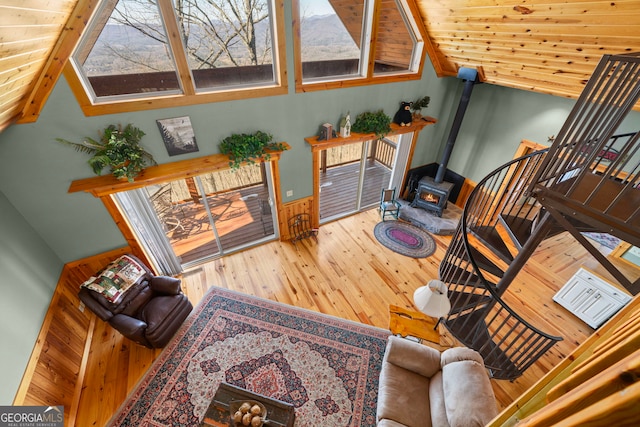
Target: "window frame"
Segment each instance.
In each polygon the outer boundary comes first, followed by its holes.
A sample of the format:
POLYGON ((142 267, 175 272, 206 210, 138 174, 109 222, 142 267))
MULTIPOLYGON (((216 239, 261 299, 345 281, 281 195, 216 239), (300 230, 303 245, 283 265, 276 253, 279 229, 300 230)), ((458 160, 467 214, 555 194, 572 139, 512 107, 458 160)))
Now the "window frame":
POLYGON ((394 0, 400 11, 405 26, 413 29, 411 36, 414 40, 413 57, 409 68, 415 68, 415 71, 409 70, 397 72, 374 73, 376 42, 378 34, 378 28, 381 0, 365 0, 364 15, 367 20, 363 25, 363 32, 367 32, 363 40, 367 41, 366 45, 361 48, 360 68, 366 73, 346 76, 333 76, 322 79, 314 78, 303 81, 301 53, 302 49, 300 19, 300 0, 293 0, 292 4, 294 47, 294 75, 296 92, 306 92, 405 81, 421 79, 429 43, 426 30, 423 21, 416 18, 421 16, 415 0, 394 0))
MULTIPOLYGON (((176 19, 162 19, 167 36, 175 69, 182 92, 178 94, 174 91, 154 92, 151 96, 138 94, 109 96, 93 99, 93 90, 86 80, 80 66, 74 59, 75 51, 64 66, 64 75, 81 108, 86 116, 130 112, 190 105, 281 95, 288 93, 288 84, 286 74, 286 49, 284 19, 284 0, 269 0, 271 14, 270 19, 274 20, 272 33, 274 79, 273 83, 262 83, 258 85, 236 86, 229 86, 229 88, 197 89, 187 59, 176 19)), ((173 0, 157 0, 162 17, 175 16, 173 0)), ((86 31, 90 32, 93 24, 105 10, 104 6, 96 8, 90 19, 86 31)), ((82 47, 82 36, 77 45, 82 47)))

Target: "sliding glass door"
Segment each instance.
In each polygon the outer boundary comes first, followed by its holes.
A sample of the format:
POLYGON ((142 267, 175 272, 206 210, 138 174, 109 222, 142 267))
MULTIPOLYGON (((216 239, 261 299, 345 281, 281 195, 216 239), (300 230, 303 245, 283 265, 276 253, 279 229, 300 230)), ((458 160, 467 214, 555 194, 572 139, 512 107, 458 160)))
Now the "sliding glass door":
POLYGON ((164 232, 164 236, 183 267, 187 267, 265 241, 275 239, 277 235, 275 212, 272 208, 273 200, 272 182, 268 164, 254 164, 245 166, 237 170, 223 170, 188 178, 145 187, 141 190, 148 199, 164 232))
POLYGON ((408 133, 378 140, 372 140, 348 144, 323 150, 320 154, 320 224, 360 211, 378 206, 382 189, 396 187, 400 192, 401 181, 406 169, 406 165, 412 134, 408 133))

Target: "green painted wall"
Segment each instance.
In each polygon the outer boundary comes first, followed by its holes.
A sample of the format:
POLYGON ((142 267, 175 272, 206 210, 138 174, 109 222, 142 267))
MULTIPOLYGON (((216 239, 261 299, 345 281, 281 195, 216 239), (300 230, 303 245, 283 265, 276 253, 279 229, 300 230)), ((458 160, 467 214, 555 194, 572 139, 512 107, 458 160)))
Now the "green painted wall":
MULTIPOLYGON (((273 97, 97 117, 84 117, 64 78, 59 81, 36 123, 12 126, 0 135, 0 187, 14 205, 60 257, 66 262, 122 246, 125 242, 101 202, 89 194, 81 193, 67 194, 68 187, 72 180, 93 176, 86 162, 88 156, 56 142, 56 136, 76 141, 85 136, 97 136, 99 130, 111 123, 134 123, 147 133, 141 142, 154 156, 159 163, 217 153, 219 141, 232 133, 262 130, 273 134, 276 140, 288 142, 293 148, 284 154, 280 163, 283 193, 293 189, 294 199, 312 195, 311 152, 304 138, 315 134, 321 124, 328 121, 337 124, 342 115, 350 111, 353 117, 363 111, 383 108, 388 115, 393 116, 401 100, 414 100, 418 95, 430 94, 433 106, 423 112, 438 118, 447 93, 448 79, 437 79, 430 69, 421 81, 298 94, 294 93, 273 97), (200 152, 169 158, 156 124, 156 119, 190 116, 200 152)), ((438 148, 437 125, 428 127, 421 135, 416 155, 416 162, 434 161, 438 148)))
MULTIPOLYGON (((479 181, 497 167, 511 160, 521 140, 528 139, 543 145, 550 145, 548 138, 558 134, 576 100, 485 84, 479 84, 474 87, 462 126, 458 135, 448 167, 475 182, 479 181)), ((619 133, 640 130, 640 112, 631 112, 619 129, 619 133)), ((441 117, 448 119, 447 130, 441 142, 445 143, 457 106, 457 101, 449 113, 441 117)), ((457 100, 462 90, 463 82, 457 82, 455 88, 457 100)))
POLYGON ((0 405, 11 405, 28 361, 62 268, 63 263, 29 224, 11 204, 4 194, 0 192, 0 256, 0 289, 2 293, 0 300, 0 339, 3 343, 0 347, 0 405))

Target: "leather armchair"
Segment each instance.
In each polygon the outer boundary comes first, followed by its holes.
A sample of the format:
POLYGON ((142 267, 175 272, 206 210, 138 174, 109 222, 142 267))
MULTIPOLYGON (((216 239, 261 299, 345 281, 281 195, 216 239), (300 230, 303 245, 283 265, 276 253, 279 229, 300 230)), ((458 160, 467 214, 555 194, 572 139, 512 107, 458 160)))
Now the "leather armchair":
POLYGON ((133 341, 149 348, 163 348, 173 336, 193 309, 192 305, 185 295, 181 291, 179 279, 166 276, 155 276, 148 267, 132 255, 126 255, 144 268, 144 273, 116 302, 112 302, 100 293, 82 286, 78 294, 81 301, 102 320, 107 322, 122 334, 133 341))
POLYGON ((479 353, 466 347, 457 347, 448 349, 441 353, 433 348, 395 336, 390 336, 383 360, 379 383, 377 414, 377 427, 461 427, 484 426, 498 414, 495 398, 483 360, 479 353))

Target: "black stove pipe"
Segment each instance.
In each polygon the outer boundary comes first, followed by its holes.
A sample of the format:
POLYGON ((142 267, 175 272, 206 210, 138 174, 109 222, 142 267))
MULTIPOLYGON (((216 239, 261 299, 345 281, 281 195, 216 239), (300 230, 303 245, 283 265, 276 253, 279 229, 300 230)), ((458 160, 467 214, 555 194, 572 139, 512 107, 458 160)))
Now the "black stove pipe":
POLYGON ((461 67, 458 71, 457 78, 464 80, 464 87, 456 114, 448 138, 439 167, 434 180, 435 183, 442 183, 452 151, 466 111, 474 85, 477 81, 478 75, 477 70, 469 68, 461 67))

